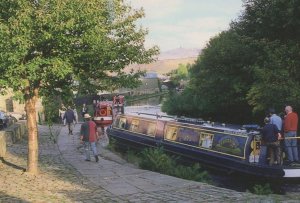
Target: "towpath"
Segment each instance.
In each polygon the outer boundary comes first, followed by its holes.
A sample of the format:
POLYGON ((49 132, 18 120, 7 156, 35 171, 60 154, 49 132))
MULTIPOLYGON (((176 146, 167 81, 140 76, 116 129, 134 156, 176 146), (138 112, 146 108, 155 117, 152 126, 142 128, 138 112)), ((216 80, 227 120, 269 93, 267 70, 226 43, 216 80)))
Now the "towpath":
POLYGON ((39 167, 41 171, 38 176, 34 176, 24 173, 23 168, 26 168, 27 146, 26 141, 8 146, 8 152, 4 161, 0 162, 0 202, 100 202, 299 202, 300 198, 299 191, 292 192, 286 195, 282 195, 260 196, 245 192, 238 192, 231 190, 217 187, 203 183, 185 180, 144 170, 139 169, 123 160, 118 156, 103 148, 99 144, 100 158, 98 164, 93 160, 89 162, 84 161, 83 151, 80 147, 79 138, 79 132, 80 124, 75 125, 74 136, 67 135, 67 127, 56 125, 52 130, 53 134, 58 136, 58 141, 56 145, 49 137, 49 129, 45 126, 39 126, 39 148, 40 154, 39 167))

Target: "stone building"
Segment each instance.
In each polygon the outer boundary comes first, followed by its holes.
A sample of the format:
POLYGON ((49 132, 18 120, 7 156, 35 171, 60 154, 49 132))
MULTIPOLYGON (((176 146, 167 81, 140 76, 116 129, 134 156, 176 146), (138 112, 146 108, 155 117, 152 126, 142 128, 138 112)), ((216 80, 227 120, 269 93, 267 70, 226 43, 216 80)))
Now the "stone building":
POLYGON ((142 84, 139 87, 131 89, 129 88, 123 88, 119 89, 119 92, 122 93, 127 93, 127 92, 131 95, 136 95, 151 94, 160 92, 160 86, 159 88, 160 82, 159 84, 159 79, 156 73, 146 73, 145 77, 141 78, 140 80, 142 84))
MULTIPOLYGON (((23 115, 21 114, 26 114, 25 111, 25 104, 13 99, 13 94, 11 91, 7 91, 9 92, 5 95, 1 95, 0 98, 0 110, 11 114, 13 115, 13 113, 23 115)), ((40 113, 40 115, 43 115, 43 108, 42 104, 41 99, 39 99, 36 105, 37 114, 40 113)))

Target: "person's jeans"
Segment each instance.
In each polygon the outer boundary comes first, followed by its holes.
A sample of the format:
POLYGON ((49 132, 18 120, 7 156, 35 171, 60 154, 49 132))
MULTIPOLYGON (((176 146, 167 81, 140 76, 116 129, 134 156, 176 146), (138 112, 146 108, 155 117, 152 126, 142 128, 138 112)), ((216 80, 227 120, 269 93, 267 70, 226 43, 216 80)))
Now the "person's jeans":
POLYGON ((261 165, 266 165, 267 163, 267 146, 263 145, 260 146, 260 147, 259 162, 257 162, 261 165))
MULTIPOLYGON (((288 159, 288 160, 294 162, 292 161, 297 161, 299 160, 298 156, 297 139, 295 138, 293 139, 286 139, 284 140, 285 144, 285 152, 287 153, 288 159)), ((296 137, 296 131, 289 131, 284 134, 285 136, 285 138, 289 138, 296 137)))
POLYGON ((98 156, 96 145, 96 142, 84 142, 84 146, 85 152, 86 160, 91 160, 90 153, 90 147, 92 151, 94 156, 98 156))

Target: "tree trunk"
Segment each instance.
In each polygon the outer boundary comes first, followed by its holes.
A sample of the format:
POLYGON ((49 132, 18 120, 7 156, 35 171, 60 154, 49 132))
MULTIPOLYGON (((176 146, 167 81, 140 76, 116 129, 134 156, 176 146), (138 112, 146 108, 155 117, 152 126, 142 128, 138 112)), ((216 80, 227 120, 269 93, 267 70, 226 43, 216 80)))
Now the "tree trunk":
POLYGON ((27 172, 33 174, 38 174, 38 132, 37 127, 36 110, 35 106, 37 97, 33 96, 25 99, 25 107, 27 116, 28 136, 28 153, 27 168, 27 172))

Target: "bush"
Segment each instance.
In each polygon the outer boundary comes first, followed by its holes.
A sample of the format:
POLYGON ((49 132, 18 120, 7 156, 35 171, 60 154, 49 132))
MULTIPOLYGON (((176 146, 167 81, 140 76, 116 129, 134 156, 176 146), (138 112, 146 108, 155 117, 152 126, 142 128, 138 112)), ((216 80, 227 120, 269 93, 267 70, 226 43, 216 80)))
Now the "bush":
POLYGON ((197 163, 192 166, 186 166, 177 164, 179 157, 170 156, 165 153, 162 147, 158 148, 148 148, 142 151, 141 154, 139 165, 141 168, 163 173, 169 175, 174 176, 180 178, 191 180, 210 183, 211 181, 210 177, 207 172, 202 170, 199 164, 197 163))
POLYGON ((134 151, 130 149, 128 149, 126 153, 126 157, 125 157, 128 162, 134 164, 134 165, 138 165, 138 164, 140 161, 140 159, 137 153, 134 151))
POLYGON ((141 159, 139 165, 141 168, 146 169, 153 171, 160 172, 166 174, 171 174, 173 169, 176 164, 174 159, 165 154, 162 147, 158 148, 148 148, 142 151, 141 154, 141 159))
POLYGON ((200 182, 207 182, 207 183, 211 182, 210 177, 207 171, 203 171, 201 168, 199 163, 197 163, 192 166, 186 166, 180 165, 175 168, 174 169, 173 175, 177 177, 189 180, 192 180, 200 182))
POLYGON ((113 137, 109 137, 109 143, 107 147, 108 149, 114 152, 116 152, 117 144, 116 138, 115 140, 113 137))
POLYGON ((254 185, 253 190, 252 194, 253 193, 259 195, 268 195, 273 193, 273 192, 269 183, 268 183, 264 185, 254 185))

